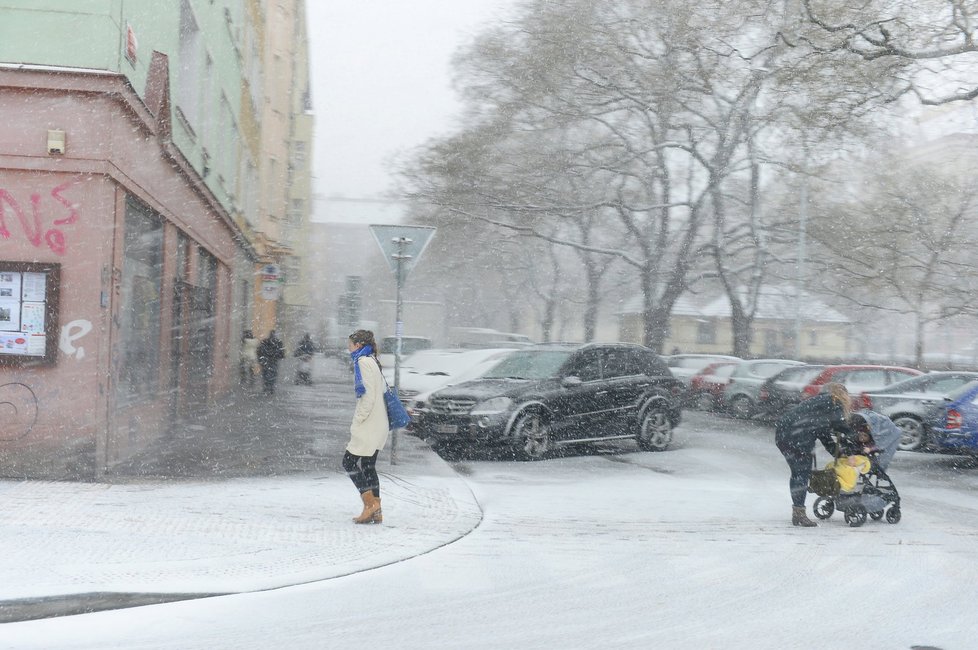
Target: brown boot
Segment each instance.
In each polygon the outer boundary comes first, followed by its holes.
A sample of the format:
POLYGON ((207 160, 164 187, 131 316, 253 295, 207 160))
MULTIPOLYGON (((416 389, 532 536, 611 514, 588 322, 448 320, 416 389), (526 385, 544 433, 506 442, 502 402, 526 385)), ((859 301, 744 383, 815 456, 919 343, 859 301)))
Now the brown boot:
POLYGON ((360 494, 364 507, 360 516, 353 518, 353 522, 357 524, 376 523, 381 523, 374 519, 380 515, 380 501, 373 495, 372 491, 369 490, 360 494))
POLYGON ((814 527, 818 524, 807 517, 805 506, 797 507, 792 507, 792 522, 793 526, 810 527, 814 527))

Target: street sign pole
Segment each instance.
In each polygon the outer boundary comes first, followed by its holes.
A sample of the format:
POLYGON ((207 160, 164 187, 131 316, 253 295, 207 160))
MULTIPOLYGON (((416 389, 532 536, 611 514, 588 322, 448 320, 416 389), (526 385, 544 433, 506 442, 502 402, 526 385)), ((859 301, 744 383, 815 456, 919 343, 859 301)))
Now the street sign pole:
MULTIPOLYGON (((397 245, 397 253, 392 256, 396 263, 396 298, 395 331, 396 342, 395 351, 394 384, 395 394, 399 395, 400 369, 402 350, 403 326, 402 312, 403 308, 402 292, 404 277, 404 265, 406 260, 410 260, 413 256, 404 254, 405 246, 414 243, 411 239, 404 237, 399 237, 391 240, 397 245)), ((392 432, 391 443, 391 465, 397 464, 397 444, 399 430, 395 428, 392 432)))
MULTIPOLYGON (((436 229, 428 226, 371 225, 370 229, 396 279, 395 349, 394 388, 395 393, 399 398, 400 368, 403 332, 403 309, 402 290, 406 277, 423 253, 436 229)), ((391 436, 391 465, 396 464, 397 454, 398 429, 393 429, 391 436)))

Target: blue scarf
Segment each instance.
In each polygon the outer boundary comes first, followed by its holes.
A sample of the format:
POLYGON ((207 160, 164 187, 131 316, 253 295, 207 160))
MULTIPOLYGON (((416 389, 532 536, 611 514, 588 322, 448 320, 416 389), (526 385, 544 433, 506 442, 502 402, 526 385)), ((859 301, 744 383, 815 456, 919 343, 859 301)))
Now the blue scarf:
POLYGON ((365 345, 359 349, 350 353, 354 366, 354 384, 356 397, 358 398, 364 395, 366 391, 366 389, 363 383, 358 361, 361 357, 368 356, 373 354, 373 348, 369 345, 365 345))

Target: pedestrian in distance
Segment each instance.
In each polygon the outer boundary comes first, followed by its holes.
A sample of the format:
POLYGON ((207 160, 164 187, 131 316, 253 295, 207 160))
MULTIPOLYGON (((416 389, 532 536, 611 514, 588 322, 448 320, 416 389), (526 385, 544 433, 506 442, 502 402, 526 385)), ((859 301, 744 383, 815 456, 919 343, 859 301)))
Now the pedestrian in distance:
POLYGON ((294 355, 298 360, 297 366, 295 384, 312 386, 312 359, 315 352, 315 345, 308 333, 305 333, 295 350, 294 355))
POLYGON ((263 384, 263 392, 267 395, 273 395, 277 379, 279 362, 285 357, 285 349, 284 345, 273 328, 267 337, 260 342, 257 349, 257 359, 261 369, 263 384))
POLYGON ((240 381, 242 386, 253 387, 258 361, 257 352, 259 344, 259 340, 254 336, 252 330, 248 329, 242 333, 240 360, 240 381))
POLYGON ((832 434, 851 435, 848 419, 852 412, 851 398, 844 385, 834 382, 825 385, 820 394, 802 402, 780 417, 775 423, 775 441, 790 469, 789 489, 792 501, 792 522, 794 526, 813 527, 818 525, 807 517, 805 506, 806 493, 813 468, 815 442, 819 441, 831 455, 836 456, 839 449, 832 434))
POLYGON ((353 364, 356 405, 350 432, 350 438, 342 462, 343 467, 360 494, 363 506, 361 514, 353 519, 355 524, 382 523, 382 515, 379 478, 376 469, 376 463, 379 452, 386 444, 389 433, 389 425, 384 394, 386 385, 377 356, 377 347, 373 332, 366 330, 358 330, 349 336, 348 347, 353 364))

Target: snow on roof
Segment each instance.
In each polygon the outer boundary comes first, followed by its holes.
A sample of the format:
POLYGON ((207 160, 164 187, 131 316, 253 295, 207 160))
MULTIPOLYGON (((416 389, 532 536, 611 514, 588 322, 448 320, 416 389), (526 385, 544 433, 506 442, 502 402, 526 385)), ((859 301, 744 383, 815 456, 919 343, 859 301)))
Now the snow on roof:
MULTIPOLYGON (((702 308, 691 298, 685 295, 681 295, 674 304, 672 312, 673 315, 684 315, 695 316, 700 315, 702 308)), ((644 308, 644 300, 643 295, 639 294, 621 303, 619 314, 638 313, 642 312, 644 308)))
MULTIPOLYGON (((794 289, 790 287, 771 287, 761 293, 755 319, 760 320, 792 320, 798 315, 794 289)), ((671 315, 717 318, 731 318, 731 310, 727 295, 722 295, 703 305, 699 305, 691 299, 683 296, 676 301, 671 315)), ((831 308, 807 292, 801 292, 802 302, 800 309, 801 318, 808 321, 822 322, 849 323, 851 319, 831 308)), ((643 296, 637 295, 624 302, 619 313, 641 313, 643 306, 643 296)))
POLYGON ((110 76, 117 76, 121 74, 115 71, 80 67, 60 66, 32 64, 14 63, 0 63, 0 69, 12 69, 32 71, 74 73, 107 75, 110 76))

